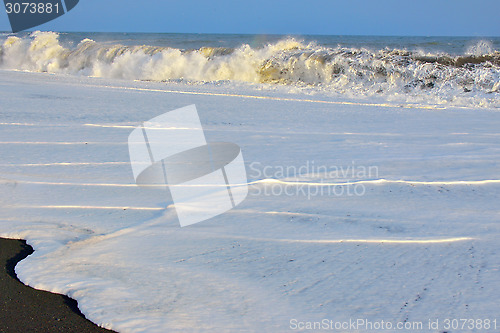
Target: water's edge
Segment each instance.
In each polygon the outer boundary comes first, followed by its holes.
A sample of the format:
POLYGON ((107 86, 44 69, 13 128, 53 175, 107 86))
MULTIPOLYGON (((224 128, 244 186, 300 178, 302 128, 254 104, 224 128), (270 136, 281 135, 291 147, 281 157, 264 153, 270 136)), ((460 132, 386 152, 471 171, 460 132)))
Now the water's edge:
POLYGON ((31 331, 36 330, 40 331, 63 332, 114 332, 100 327, 85 318, 79 309, 77 301, 68 297, 68 296, 35 289, 25 285, 19 280, 15 271, 15 266, 34 252, 33 248, 24 240, 0 238, 0 264, 3 268, 0 272, 0 331, 31 331))

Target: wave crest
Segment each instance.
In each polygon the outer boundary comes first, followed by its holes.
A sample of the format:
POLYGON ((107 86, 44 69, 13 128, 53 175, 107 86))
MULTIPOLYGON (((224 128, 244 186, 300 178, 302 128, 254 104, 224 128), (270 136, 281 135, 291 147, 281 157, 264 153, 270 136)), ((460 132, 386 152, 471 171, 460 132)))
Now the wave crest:
POLYGON ((73 48, 64 47, 59 41, 59 34, 52 32, 36 32, 25 38, 8 37, 0 48, 0 67, 10 69, 127 79, 162 81, 166 80, 215 81, 240 81, 252 83, 267 83, 319 90, 356 96, 384 96, 390 100, 402 95, 408 100, 424 100, 432 97, 436 102, 499 107, 498 94, 500 90, 500 52, 493 50, 491 45, 484 41, 470 47, 464 56, 452 56, 448 54, 428 54, 397 49, 372 50, 348 48, 326 48, 313 43, 306 44, 293 38, 287 38, 260 48, 253 48, 245 44, 237 48, 207 47, 187 51, 169 47, 105 45, 86 38, 73 48))

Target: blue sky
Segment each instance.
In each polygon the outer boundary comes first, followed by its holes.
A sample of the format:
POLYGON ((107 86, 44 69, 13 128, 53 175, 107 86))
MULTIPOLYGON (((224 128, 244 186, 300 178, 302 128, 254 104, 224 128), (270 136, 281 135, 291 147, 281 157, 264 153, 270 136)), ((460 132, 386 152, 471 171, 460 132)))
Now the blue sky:
MULTIPOLYGON (((169 32, 192 33, 233 33, 300 34, 355 35, 407 35, 430 36, 500 36, 500 0, 421 0, 417 1, 387 0, 382 1, 370 0, 312 0, 308 1, 290 0, 245 1, 231 0, 200 1, 190 0, 179 1, 159 0, 80 0, 79 5, 67 14, 53 21, 40 26, 34 30, 121 32, 169 32)), ((0 31, 10 31, 7 15, 3 11, 0 15, 0 31)))

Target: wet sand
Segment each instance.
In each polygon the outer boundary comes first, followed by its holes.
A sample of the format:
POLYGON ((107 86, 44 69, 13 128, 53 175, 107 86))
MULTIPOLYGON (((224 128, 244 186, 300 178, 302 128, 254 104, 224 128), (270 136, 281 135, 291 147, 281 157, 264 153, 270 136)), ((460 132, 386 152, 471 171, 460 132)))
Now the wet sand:
POLYGON ((0 238, 0 332, 114 332, 102 328, 89 321, 79 310, 76 301, 67 296, 34 289, 21 283, 16 276, 14 268, 18 262, 33 253, 33 249, 25 241, 0 238))

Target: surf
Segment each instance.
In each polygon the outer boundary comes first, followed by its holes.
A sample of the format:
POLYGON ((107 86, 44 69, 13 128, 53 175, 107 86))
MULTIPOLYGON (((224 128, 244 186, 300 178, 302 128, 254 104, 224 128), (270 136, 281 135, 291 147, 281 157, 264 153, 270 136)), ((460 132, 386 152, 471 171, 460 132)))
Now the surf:
POLYGON ((256 85, 261 89, 270 89, 274 86, 286 87, 293 92, 341 94, 351 97, 378 97, 388 100, 415 102, 431 101, 436 104, 446 104, 463 106, 500 107, 498 96, 500 89, 500 52, 495 50, 490 42, 480 41, 468 47, 467 51, 459 55, 393 48, 375 49, 348 47, 330 47, 289 37, 260 46, 252 46, 244 43, 235 47, 205 46, 192 49, 184 49, 166 46, 109 44, 85 38, 74 46, 62 44, 59 33, 49 32, 35 32, 25 37, 7 36, 0 47, 0 69, 19 70, 131 80, 201 83, 214 82, 229 84, 239 82, 256 85))

